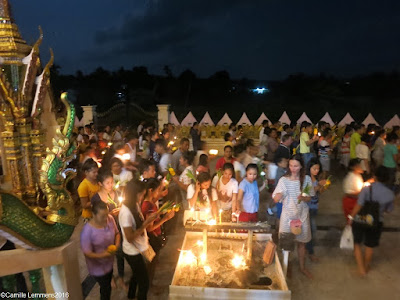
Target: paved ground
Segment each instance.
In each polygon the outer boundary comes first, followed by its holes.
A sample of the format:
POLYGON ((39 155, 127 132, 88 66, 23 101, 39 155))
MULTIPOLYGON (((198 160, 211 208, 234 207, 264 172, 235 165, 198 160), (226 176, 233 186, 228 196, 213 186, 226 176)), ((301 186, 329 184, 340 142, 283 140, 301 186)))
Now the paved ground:
MULTIPOLYGON (((292 274, 288 281, 289 288, 292 292, 292 299, 297 300, 330 299, 334 300, 361 299, 369 300, 384 299, 400 299, 400 210, 396 208, 400 205, 400 198, 396 199, 396 205, 395 212, 385 217, 385 224, 386 230, 382 235, 380 247, 376 249, 370 273, 363 280, 354 275, 356 266, 352 253, 338 249, 341 230, 345 222, 341 209, 341 200, 342 196, 341 181, 345 172, 337 167, 333 171, 334 178, 331 188, 321 197, 319 214, 317 223, 319 227, 317 238, 316 254, 320 257, 320 263, 307 262, 307 265, 314 276, 315 280, 309 280, 298 272, 297 253, 292 253, 290 258, 292 274)), ((149 293, 149 299, 168 299, 168 287, 171 282, 179 253, 177 249, 181 247, 185 232, 179 225, 175 227, 169 237, 167 244, 160 254, 152 287, 149 293)), ((79 250, 81 272, 80 276, 82 281, 87 277, 87 272, 83 254, 79 250)), ((260 219, 266 219, 266 199, 269 195, 263 194, 260 206, 260 219)), ((99 299, 99 286, 95 284, 86 299, 99 299)), ((126 299, 126 293, 121 290, 113 290, 112 299, 126 299)), ((74 234, 73 239, 78 241, 81 223, 74 234)), ((126 266, 126 279, 130 276, 129 266, 126 266)), ((90 280, 86 280, 86 283, 90 284, 90 280)))

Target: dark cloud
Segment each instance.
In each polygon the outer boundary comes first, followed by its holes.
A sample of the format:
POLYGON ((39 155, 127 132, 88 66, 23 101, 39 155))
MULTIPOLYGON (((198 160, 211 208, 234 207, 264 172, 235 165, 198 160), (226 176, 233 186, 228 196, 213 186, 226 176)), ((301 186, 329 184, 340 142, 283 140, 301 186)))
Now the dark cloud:
POLYGON ((58 33, 45 35, 44 47, 51 46, 55 49, 57 63, 61 64, 63 71, 74 73, 77 68, 90 71, 100 66, 115 70, 121 66, 129 68, 135 65, 146 65, 150 72, 161 73, 163 65, 168 64, 176 74, 189 67, 199 76, 208 76, 221 69, 227 69, 234 78, 245 77, 263 79, 276 79, 283 78, 294 72, 316 73, 325 72, 337 75, 351 75, 379 70, 399 69, 400 40, 397 32, 400 25, 400 0, 377 1, 371 0, 357 1, 340 0, 334 1, 311 0, 307 1, 289 0, 163 0, 117 1, 89 0, 52 1, 39 0, 35 1, 13 1, 14 7, 19 14, 17 19, 25 39, 33 42, 37 37, 37 25, 42 23, 45 33, 58 33))

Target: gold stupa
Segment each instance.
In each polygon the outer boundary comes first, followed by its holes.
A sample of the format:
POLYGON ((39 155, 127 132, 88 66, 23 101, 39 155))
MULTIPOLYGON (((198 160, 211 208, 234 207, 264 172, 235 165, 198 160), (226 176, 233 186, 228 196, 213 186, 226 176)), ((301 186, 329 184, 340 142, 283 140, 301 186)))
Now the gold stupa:
POLYGON ((0 57, 2 57, 5 63, 10 64, 14 64, 21 65, 21 60, 29 54, 31 50, 31 46, 27 45, 25 41, 22 38, 17 25, 14 22, 12 18, 11 13, 9 2, 6 0, 0 0, 0 57))

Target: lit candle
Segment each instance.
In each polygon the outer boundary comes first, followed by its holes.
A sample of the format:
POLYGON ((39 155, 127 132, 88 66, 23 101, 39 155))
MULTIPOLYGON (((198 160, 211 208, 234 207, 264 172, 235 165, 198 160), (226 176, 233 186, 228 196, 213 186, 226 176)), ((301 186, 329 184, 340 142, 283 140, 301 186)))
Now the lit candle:
POLYGON ((219 211, 219 222, 221 225, 222 221, 222 214, 223 210, 221 208, 219 211))
POLYGON ((130 160, 131 156, 130 158, 130 154, 126 153, 122 155, 122 159, 125 160, 130 160))
POLYGON ((122 198, 124 197, 120 196, 119 195, 118 200, 121 204, 122 203, 124 199, 122 198))
POLYGON ((204 270, 206 275, 209 275, 212 271, 211 267, 207 266, 204 266, 204 270))
POLYGON ((112 146, 112 142, 108 142, 108 144, 107 144, 109 147, 112 146))
POLYGON ((210 156, 211 155, 216 155, 214 156, 218 155, 218 150, 216 149, 212 149, 210 150, 209 151, 210 156))
POLYGON ((193 221, 194 219, 194 209, 193 207, 190 209, 191 213, 191 217, 193 221))

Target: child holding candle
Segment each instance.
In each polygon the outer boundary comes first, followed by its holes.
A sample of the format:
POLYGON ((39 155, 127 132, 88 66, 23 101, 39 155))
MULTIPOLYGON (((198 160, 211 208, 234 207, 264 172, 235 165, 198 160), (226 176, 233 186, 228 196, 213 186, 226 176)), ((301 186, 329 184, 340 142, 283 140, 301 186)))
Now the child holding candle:
POLYGON ((258 172, 258 166, 252 163, 247 166, 246 170, 246 174, 245 178, 241 181, 239 185, 238 196, 238 205, 236 209, 236 215, 239 214, 239 221, 244 222, 257 222, 258 218, 257 216, 259 205, 259 189, 256 181, 258 172))
POLYGON ((119 158, 115 157, 113 157, 110 161, 111 173, 112 171, 114 181, 114 185, 119 185, 119 189, 122 191, 126 185, 133 177, 132 172, 123 168, 123 163, 119 158))
POLYGON ((92 217, 91 208, 91 198, 97 193, 100 188, 97 182, 98 166, 96 162, 92 159, 89 159, 83 164, 82 169, 85 175, 85 179, 81 182, 78 188, 78 193, 80 200, 82 208, 82 216, 85 222, 92 217))
POLYGON ((218 210, 217 205, 218 195, 216 189, 211 186, 211 177, 209 173, 204 172, 197 175, 197 180, 195 184, 189 184, 187 191, 187 199, 189 204, 189 208, 193 208, 198 209, 201 211, 207 211, 211 210, 214 219, 217 219, 218 215, 218 210))
MULTIPOLYGON (((150 178, 148 179, 144 179, 143 182, 146 183, 146 193, 145 198, 141 206, 142 213, 145 219, 150 215, 158 211, 157 201, 163 196, 163 191, 164 187, 161 183, 161 181, 155 178, 150 178)), ((158 253, 162 246, 162 238, 161 225, 169 220, 174 217, 176 211, 172 210, 161 218, 159 217, 152 222, 147 228, 148 235, 150 244, 155 252, 158 253)))
POLYGON ((218 205, 220 209, 220 213, 221 221, 225 222, 236 221, 236 217, 231 213, 237 211, 237 203, 238 187, 238 183, 234 177, 234 166, 230 163, 225 163, 222 170, 222 177, 215 176, 213 182, 213 186, 216 188, 218 197, 218 205))
POLYGON ((321 171, 321 167, 320 163, 317 158, 312 158, 310 161, 306 171, 306 176, 311 178, 312 188, 310 193, 311 199, 307 204, 309 208, 310 223, 311 229, 311 239, 306 245, 306 250, 308 251, 309 257, 312 261, 317 262, 318 260, 314 253, 314 244, 315 236, 317 232, 316 218, 318 211, 319 194, 324 191, 324 187, 326 183, 326 180, 318 180, 318 177, 321 171))
POLYGON ((93 205, 98 202, 102 201, 108 205, 109 210, 110 214, 116 218, 119 212, 118 203, 118 195, 113 189, 114 184, 113 175, 111 171, 106 170, 102 168, 99 171, 97 177, 97 182, 100 188, 98 192, 91 198, 91 204, 93 205))

